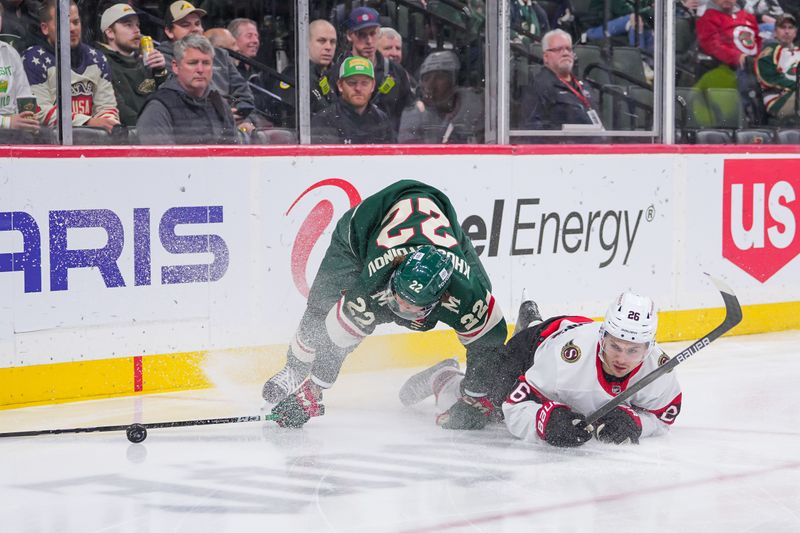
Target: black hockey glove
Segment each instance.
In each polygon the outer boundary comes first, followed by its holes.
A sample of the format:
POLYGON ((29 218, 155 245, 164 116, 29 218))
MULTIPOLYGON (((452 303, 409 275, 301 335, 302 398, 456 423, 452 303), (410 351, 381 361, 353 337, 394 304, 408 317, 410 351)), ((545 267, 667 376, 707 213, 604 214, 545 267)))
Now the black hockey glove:
POLYGON ((487 396, 479 397, 475 397, 464 394, 461 398, 446 411, 436 418, 436 424, 446 429, 467 430, 478 430, 483 429, 488 422, 495 408, 487 396))
POLYGON ((555 447, 575 447, 580 446, 592 438, 591 429, 587 426, 585 416, 570 409, 567 405, 550 401, 543 403, 537 414, 536 426, 539 437, 555 447))
POLYGON ((324 405, 321 403, 322 399, 322 388, 317 385, 309 377, 296 393, 289 396, 280 402, 272 409, 271 413, 280 417, 275 420, 280 427, 300 428, 314 416, 322 416, 324 413, 324 405))
POLYGON ((629 443, 638 444, 642 431, 642 426, 640 417, 631 408, 620 406, 598 420, 595 424, 595 434, 599 441, 617 444, 629 443))

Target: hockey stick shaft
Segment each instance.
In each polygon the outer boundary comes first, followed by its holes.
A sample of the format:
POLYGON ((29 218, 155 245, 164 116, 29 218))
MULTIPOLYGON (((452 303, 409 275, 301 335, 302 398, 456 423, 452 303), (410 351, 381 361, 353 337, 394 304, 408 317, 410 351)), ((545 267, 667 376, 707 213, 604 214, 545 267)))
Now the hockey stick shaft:
POLYGON ((732 290, 725 284, 709 275, 711 280, 720 292, 725 305, 726 314, 722 323, 713 330, 682 351, 677 354, 664 364, 651 372, 616 396, 587 417, 586 421, 588 425, 592 425, 599 419, 609 413, 643 388, 670 371, 687 359, 736 326, 742 319, 742 311, 738 299, 732 290))
MULTIPOLYGON (((189 420, 168 422, 146 423, 140 424, 147 429, 195 426, 249 422, 264 421, 274 421, 280 418, 276 415, 255 415, 251 416, 220 418, 189 420)), ((13 437, 21 437, 36 436, 54 434, 126 431, 132 424, 126 424, 124 425, 115 425, 88 427, 57 429, 25 431, 0 433, 0 438, 13 437)))

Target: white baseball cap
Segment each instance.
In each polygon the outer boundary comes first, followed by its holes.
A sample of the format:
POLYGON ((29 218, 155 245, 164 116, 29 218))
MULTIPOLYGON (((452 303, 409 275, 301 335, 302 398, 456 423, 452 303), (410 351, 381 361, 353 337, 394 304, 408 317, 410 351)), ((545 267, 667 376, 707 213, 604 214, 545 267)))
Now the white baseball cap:
POLYGON ((136 11, 129 4, 119 3, 113 5, 104 11, 101 18, 100 29, 103 32, 116 22, 124 18, 137 15, 136 11))

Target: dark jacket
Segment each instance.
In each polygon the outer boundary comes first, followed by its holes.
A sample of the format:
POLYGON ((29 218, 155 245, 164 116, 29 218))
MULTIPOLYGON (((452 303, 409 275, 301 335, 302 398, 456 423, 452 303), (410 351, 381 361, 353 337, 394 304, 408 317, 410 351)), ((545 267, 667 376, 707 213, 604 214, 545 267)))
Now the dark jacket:
POLYGON ((591 107, 591 98, 588 91, 581 82, 574 78, 573 79, 578 85, 572 87, 581 92, 590 107, 588 109, 582 100, 562 81, 548 68, 543 68, 537 76, 528 92, 526 100, 528 104, 522 107, 530 110, 526 125, 526 129, 543 130, 562 129, 562 124, 593 124, 588 112, 591 107))
POLYGON ((106 57, 111 70, 112 82, 122 125, 132 127, 136 125, 139 113, 148 97, 167 79, 168 73, 166 68, 155 73, 143 63, 141 56, 137 53, 132 56, 123 55, 102 43, 97 43, 97 47, 106 57))
POLYGON ((371 103, 360 116, 347 102, 338 100, 312 117, 311 124, 311 137, 312 143, 319 144, 387 144, 396 142, 395 132, 387 115, 371 103))
MULTIPOLYGON (((414 102, 410 86, 409 75, 402 66, 383 57, 380 53, 376 51, 376 59, 374 67, 375 73, 375 87, 372 97, 371 102, 390 117, 395 132, 399 131, 399 126, 403 110, 414 102)), ((331 86, 335 88, 341 63, 352 53, 348 53, 340 59, 330 71, 329 78, 331 86)))
POLYGON ((203 98, 196 99, 188 95, 175 78, 170 78, 159 89, 148 98, 137 121, 137 133, 140 144, 235 144, 236 136, 234 119, 229 107, 216 90, 209 90, 203 98))
POLYGON ((474 144, 483 142, 485 125, 483 97, 468 88, 457 88, 455 93, 456 103, 454 108, 450 113, 441 114, 432 106, 424 106, 421 101, 418 105, 408 107, 403 113, 398 138, 398 143, 421 144, 474 144))
MULTIPOLYGON (((211 89, 216 90, 228 103, 229 107, 236 107, 240 115, 244 117, 248 116, 255 106, 254 96, 246 81, 239 72, 227 51, 221 48, 214 47, 213 72, 211 89)), ((173 42, 165 40, 160 42, 157 48, 165 57, 168 66, 174 59, 173 42)))

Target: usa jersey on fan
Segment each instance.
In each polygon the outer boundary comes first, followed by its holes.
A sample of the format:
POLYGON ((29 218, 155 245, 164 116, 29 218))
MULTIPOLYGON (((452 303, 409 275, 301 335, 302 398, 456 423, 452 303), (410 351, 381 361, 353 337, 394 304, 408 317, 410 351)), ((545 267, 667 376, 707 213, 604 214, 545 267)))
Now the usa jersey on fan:
MULTIPOLYGON (((641 363, 624 378, 616 379, 604 372, 601 357, 602 322, 596 322, 584 317, 570 316, 559 318, 542 331, 543 340, 536 349, 533 365, 521 376, 502 406, 506 425, 513 435, 530 442, 543 442, 537 431, 537 414, 542 404, 549 400, 567 405, 574 411, 587 416, 669 359, 654 341, 641 363)), ((633 410, 641 422, 641 437, 655 436, 666 432, 679 413, 681 404, 681 389, 674 373, 669 373, 643 388, 623 404, 633 410)))

